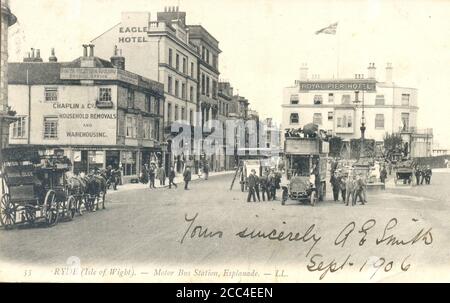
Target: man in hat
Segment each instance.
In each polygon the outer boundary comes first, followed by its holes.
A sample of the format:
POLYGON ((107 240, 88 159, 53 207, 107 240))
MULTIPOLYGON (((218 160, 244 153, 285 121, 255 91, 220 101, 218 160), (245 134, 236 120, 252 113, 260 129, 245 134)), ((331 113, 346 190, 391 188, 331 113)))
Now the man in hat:
POLYGON ((149 188, 155 188, 155 177, 156 173, 155 170, 155 166, 153 162, 152 162, 148 170, 149 182, 149 188))
POLYGON ((168 176, 169 180, 169 189, 171 189, 171 185, 174 185, 176 189, 177 187, 177 186, 174 182, 175 175, 175 171, 173 166, 171 166, 170 169, 168 176))
POLYGON ((191 180, 191 173, 190 166, 187 165, 185 168, 185 170, 183 174, 183 178, 184 178, 185 185, 184 189, 187 190, 188 190, 188 184, 191 180))
POLYGON ((333 196, 334 201, 337 202, 339 197, 340 185, 338 178, 338 172, 336 171, 335 170, 330 179, 330 182, 332 186, 333 196))
POLYGON ((252 169, 247 181, 248 181, 248 191, 247 202, 251 202, 250 201, 251 196, 253 198, 253 202, 256 202, 255 192, 256 182, 257 182, 256 177, 256 171, 253 169, 252 169))

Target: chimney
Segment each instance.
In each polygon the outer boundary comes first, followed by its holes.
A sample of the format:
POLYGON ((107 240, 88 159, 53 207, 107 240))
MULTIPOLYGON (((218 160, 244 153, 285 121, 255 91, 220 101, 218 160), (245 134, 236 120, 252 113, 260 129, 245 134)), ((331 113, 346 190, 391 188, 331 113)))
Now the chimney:
POLYGON ((84 44, 82 45, 83 47, 83 57, 87 57, 88 56, 88 52, 87 49, 88 45, 84 44))
POLYGON ((51 56, 49 58, 49 62, 56 62, 58 61, 56 56, 55 55, 55 50, 53 47, 51 50, 51 56))
POLYGON ((376 79, 376 70, 375 63, 369 63, 368 72, 368 79, 376 79))
POLYGON ((40 56, 40 49, 36 49, 36 57, 34 58, 34 62, 43 62, 43 60, 40 56))
POLYGON ((120 50, 116 47, 118 46, 116 44, 114 48, 114 53, 110 60, 113 66, 119 69, 124 70, 125 70, 125 57, 122 56, 122 50, 120 50))
POLYGON ((35 57, 35 52, 34 48, 31 48, 31 58, 34 59, 35 57))
POLYGON ((308 70, 307 63, 303 63, 301 64, 300 73, 300 79, 298 80, 303 81, 308 79, 308 70))
POLYGON ((393 80, 393 72, 392 63, 387 63, 386 70, 385 82, 391 84, 393 80))
POLYGON ((94 49, 95 45, 91 44, 88 45, 90 49, 89 56, 90 57, 94 57, 94 49))

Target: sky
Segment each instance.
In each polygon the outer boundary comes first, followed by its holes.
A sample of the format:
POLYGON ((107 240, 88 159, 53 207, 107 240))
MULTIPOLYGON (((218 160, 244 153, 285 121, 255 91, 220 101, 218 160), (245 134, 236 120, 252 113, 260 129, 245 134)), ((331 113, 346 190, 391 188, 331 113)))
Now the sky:
POLYGON ((310 74, 320 74, 321 79, 336 77, 339 63, 339 77, 353 78, 355 74, 366 74, 369 62, 375 62, 378 80, 383 81, 386 63, 391 62, 394 68, 393 79, 396 84, 419 89, 418 128, 434 128, 435 141, 442 147, 450 148, 449 122, 450 110, 450 0, 426 1, 362 0, 358 1, 344 0, 207 0, 11 0, 10 5, 19 22, 9 29, 9 44, 10 62, 21 61, 31 47, 41 50, 41 56, 45 59, 49 57, 51 47, 55 48, 59 61, 70 61, 82 55, 82 43, 86 43, 120 22, 122 11, 149 11, 154 21, 157 11, 163 11, 165 6, 179 6, 180 11, 187 12, 187 24, 202 24, 218 41, 222 52, 219 59, 220 79, 230 81, 238 94, 249 99, 252 108, 258 111, 261 117, 272 117, 280 121, 283 88, 294 84, 299 75, 299 69, 302 63, 308 64, 310 74), (314 35, 315 31, 338 21, 337 35, 314 35))

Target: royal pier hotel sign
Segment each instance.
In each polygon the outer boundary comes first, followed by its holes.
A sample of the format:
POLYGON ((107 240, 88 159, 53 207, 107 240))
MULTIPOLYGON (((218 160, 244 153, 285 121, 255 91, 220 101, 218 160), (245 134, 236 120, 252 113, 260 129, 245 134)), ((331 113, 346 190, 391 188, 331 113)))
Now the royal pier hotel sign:
POLYGON ((296 81, 296 83, 299 87, 299 91, 314 91, 318 90, 323 91, 376 91, 376 80, 349 80, 347 81, 296 81))

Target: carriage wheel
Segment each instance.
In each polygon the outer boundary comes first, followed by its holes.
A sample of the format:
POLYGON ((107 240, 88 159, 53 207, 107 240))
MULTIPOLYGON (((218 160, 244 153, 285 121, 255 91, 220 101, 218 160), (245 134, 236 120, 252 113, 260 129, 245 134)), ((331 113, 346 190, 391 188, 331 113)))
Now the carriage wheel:
POLYGON ((28 204, 25 208, 25 218, 28 223, 33 225, 35 223, 36 219, 36 211, 34 207, 35 206, 29 205, 28 204))
POLYGON ((74 196, 71 195, 66 202, 66 213, 68 216, 69 220, 71 220, 74 218, 77 208, 77 202, 74 196))
POLYGON ((9 229, 15 224, 16 218, 16 210, 14 205, 10 200, 10 194, 6 193, 2 195, 2 196, 0 204, 0 220, 2 225, 5 226, 5 229, 9 229))
POLYGON ((45 220, 48 227, 53 226, 57 224, 59 217, 59 205, 60 204, 55 201, 56 197, 56 195, 55 191, 51 190, 49 190, 46 195, 44 203, 45 203, 45 220))
POLYGON ((313 190, 311 193, 310 198, 310 202, 312 206, 315 206, 317 198, 316 196, 316 192, 313 190))

